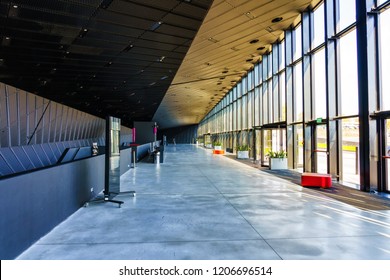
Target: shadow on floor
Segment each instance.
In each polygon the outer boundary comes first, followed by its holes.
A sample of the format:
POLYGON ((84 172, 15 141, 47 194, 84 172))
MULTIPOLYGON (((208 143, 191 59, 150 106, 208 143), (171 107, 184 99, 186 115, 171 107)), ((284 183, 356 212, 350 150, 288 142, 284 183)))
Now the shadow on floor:
MULTIPOLYGON (((382 196, 376 193, 370 193, 364 192, 348 187, 336 182, 332 182, 332 188, 327 189, 321 188, 310 188, 310 190, 318 192, 326 196, 361 209, 366 210, 390 210, 390 199, 382 196)), ((269 170, 268 167, 263 167, 253 161, 253 159, 244 160, 240 159, 236 159, 235 155, 229 155, 224 155, 229 158, 258 169, 262 171, 273 175, 280 178, 284 179, 298 185, 302 184, 301 183, 301 173, 297 171, 293 170, 269 170)), ((306 189, 304 187, 304 192, 306 189)))

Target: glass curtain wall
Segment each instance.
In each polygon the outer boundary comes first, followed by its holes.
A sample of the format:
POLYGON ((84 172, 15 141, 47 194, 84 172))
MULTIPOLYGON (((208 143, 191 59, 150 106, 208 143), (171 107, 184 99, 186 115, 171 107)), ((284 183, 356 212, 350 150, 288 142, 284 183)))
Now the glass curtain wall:
MULTIPOLYGON (((314 8, 301 14, 297 20, 298 24, 288 29, 276 41, 247 74, 221 101, 224 105, 215 110, 211 110, 199 125, 199 134, 218 133, 214 128, 214 116, 225 107, 227 116, 220 119, 224 132, 231 133, 232 145, 236 144, 238 135, 255 135, 253 143, 255 151, 253 155, 256 160, 264 159, 264 151, 275 146, 272 142, 272 130, 261 134, 261 129, 272 129, 282 122, 286 125, 285 147, 288 151, 289 168, 312 172, 331 173, 334 179, 357 185, 364 181, 359 174, 360 152, 365 144, 379 151, 380 142, 377 138, 373 143, 361 143, 362 136, 360 132, 362 128, 359 123, 362 108, 362 95, 368 95, 369 103, 374 105, 378 109, 369 112, 389 112, 383 124, 386 131, 390 131, 390 99, 390 55, 386 48, 390 43, 390 20, 389 1, 379 0, 370 2, 371 13, 364 12, 368 21, 375 19, 375 28, 370 28, 367 32, 377 32, 364 38, 369 46, 377 45, 376 63, 369 52, 368 63, 375 63, 369 67, 377 70, 367 74, 376 78, 377 92, 367 93, 363 91, 365 81, 357 77, 361 66, 358 62, 361 55, 358 46, 364 45, 359 39, 359 25, 356 21, 356 0, 322 1, 314 8), (255 127, 255 131, 249 132, 255 127)), ((376 126, 371 126, 376 121, 370 120, 369 131, 377 131, 376 126)), ((387 144, 390 133, 381 141, 387 144)), ((369 161, 375 170, 377 163, 369 161)))

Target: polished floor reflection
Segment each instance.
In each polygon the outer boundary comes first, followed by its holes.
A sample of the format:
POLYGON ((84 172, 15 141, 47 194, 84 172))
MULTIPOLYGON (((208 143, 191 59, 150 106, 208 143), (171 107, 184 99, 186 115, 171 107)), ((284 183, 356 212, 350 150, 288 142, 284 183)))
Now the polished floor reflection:
POLYGON ((191 145, 166 146, 163 164, 141 163, 121 177, 121 191, 136 190, 136 197, 120 196, 124 203, 121 208, 109 203, 92 205, 82 208, 22 254, 19 259, 166 259, 266 259, 270 260, 291 259, 390 259, 390 211, 362 210, 332 199, 310 189, 302 189, 300 186, 221 155, 213 155, 211 150, 191 145))

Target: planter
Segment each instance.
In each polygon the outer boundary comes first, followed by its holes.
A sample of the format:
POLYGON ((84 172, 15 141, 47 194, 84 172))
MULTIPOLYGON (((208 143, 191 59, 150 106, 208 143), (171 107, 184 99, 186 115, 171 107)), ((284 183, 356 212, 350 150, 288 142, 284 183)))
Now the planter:
POLYGON ((287 169, 287 158, 269 158, 269 167, 271 170, 282 169, 287 169))
POLYGON ((222 150, 222 146, 214 146, 214 150, 222 150))
POLYGON ((249 159, 249 151, 237 151, 237 159, 249 159))
POLYGON ((210 143, 206 143, 205 147, 208 148, 212 149, 212 144, 210 143))

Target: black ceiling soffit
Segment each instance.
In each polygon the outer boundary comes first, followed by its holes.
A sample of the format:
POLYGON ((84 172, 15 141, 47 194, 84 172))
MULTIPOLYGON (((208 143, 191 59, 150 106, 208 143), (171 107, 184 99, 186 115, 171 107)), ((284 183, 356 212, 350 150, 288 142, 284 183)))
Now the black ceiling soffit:
POLYGON ((162 100, 193 40, 213 0, 32 0, 20 0, 8 1, 0 0, 0 81, 35 94, 100 117, 111 115, 122 119, 123 125, 132 126, 133 121, 150 121, 162 100))

